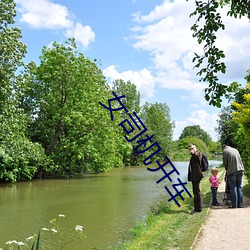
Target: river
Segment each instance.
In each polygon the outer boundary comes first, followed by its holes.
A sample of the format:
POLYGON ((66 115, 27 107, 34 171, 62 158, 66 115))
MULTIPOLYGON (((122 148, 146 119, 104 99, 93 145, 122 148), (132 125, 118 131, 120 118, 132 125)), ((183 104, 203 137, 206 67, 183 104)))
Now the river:
MULTIPOLYGON (((73 242, 63 249, 85 250, 92 249, 98 246, 102 249, 106 249, 110 246, 118 243, 122 232, 124 232, 134 225, 136 221, 143 220, 152 206, 160 199, 164 199, 167 201, 170 197, 164 187, 165 185, 169 187, 176 182, 177 177, 186 182, 188 162, 172 162, 180 174, 179 176, 175 173, 171 175, 174 183, 170 183, 167 179, 158 184, 155 183, 163 176, 163 171, 152 172, 147 170, 146 166, 136 167, 116 168, 106 173, 87 175, 78 179, 68 179, 36 180, 20 182, 13 184, 1 184, 0 189, 0 248, 5 249, 5 241, 14 240, 25 242, 26 238, 36 233, 43 228, 52 228, 53 226, 49 221, 54 218, 56 218, 62 232, 66 233, 65 240, 74 234, 76 225, 83 225, 83 232, 88 236, 84 239, 73 242)), ((41 240, 46 240, 48 245, 53 241, 59 240, 59 234, 51 231, 42 231, 43 235, 41 240)), ((210 165, 218 166, 222 161, 210 161, 210 165)), ((167 173, 171 171, 171 169, 166 168, 167 173)), ((24 247, 20 249, 29 249, 24 247)), ((50 249, 58 249, 54 247, 50 249)))

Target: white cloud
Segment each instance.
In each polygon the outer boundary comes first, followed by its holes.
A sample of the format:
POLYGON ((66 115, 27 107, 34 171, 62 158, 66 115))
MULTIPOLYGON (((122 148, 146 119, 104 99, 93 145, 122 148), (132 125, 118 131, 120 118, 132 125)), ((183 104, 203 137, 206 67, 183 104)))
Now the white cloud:
POLYGON ((231 79, 231 82, 237 80, 246 76, 246 70, 250 69, 250 61, 249 57, 250 53, 250 25, 248 17, 243 17, 240 19, 236 19, 232 17, 226 15, 228 9, 224 8, 221 12, 223 16, 223 21, 225 24, 225 30, 219 32, 218 37, 216 44, 220 48, 224 51, 226 56, 225 60, 227 67, 227 71, 225 76, 223 76, 226 80, 231 79))
POLYGON ((73 37, 77 40, 76 41, 83 45, 83 47, 87 48, 89 46, 90 42, 94 41, 95 37, 95 33, 92 31, 90 26, 83 26, 81 23, 77 22, 73 28, 67 30, 65 34, 68 37, 73 37))
POLYGON ((114 65, 113 65, 103 70, 103 72, 104 76, 110 80, 110 82, 112 82, 117 79, 121 79, 125 81, 129 81, 134 84, 136 85, 137 89, 141 94, 141 101, 142 103, 149 98, 154 94, 154 79, 151 73, 148 69, 143 69, 139 71, 134 71, 130 70, 119 73, 114 65))
MULTIPOLYGON (((203 96, 202 90, 208 85, 197 81, 196 74, 198 70, 194 70, 192 60, 194 52, 202 53, 202 47, 198 45, 196 41, 192 36, 191 25, 194 23, 195 17, 189 18, 190 13, 195 10, 194 1, 173 0, 175 1, 165 0, 162 4, 155 7, 150 13, 143 15, 139 12, 134 14, 133 18, 137 25, 132 29, 134 42, 133 48, 144 51, 149 52, 154 67, 150 67, 156 71, 151 74, 155 74, 155 84, 163 88, 172 89, 182 89, 190 92, 191 95, 199 93, 202 98, 203 96)), ((226 26, 226 30, 219 33, 217 43, 221 49, 225 50, 226 58, 228 65, 227 75, 221 76, 222 81, 228 81, 229 77, 233 80, 243 79, 246 73, 246 70, 250 68, 250 62, 249 58, 250 52, 250 27, 248 18, 236 19, 232 17, 227 17, 225 8, 221 13, 224 22, 226 26)))
POLYGON ((18 0, 17 2, 21 11, 21 21, 26 23, 33 28, 40 29, 59 29, 72 27, 73 23, 71 19, 73 15, 68 11, 66 7, 59 4, 56 4, 47 0, 38 0, 34 1, 30 0, 18 0))
POLYGON ((175 125, 174 134, 173 136, 175 140, 179 139, 179 137, 183 130, 186 126, 200 125, 200 127, 210 135, 214 141, 217 141, 218 139, 216 133, 214 129, 218 126, 217 122, 218 118, 218 114, 209 114, 207 111, 203 110, 194 110, 196 111, 192 111, 190 115, 186 120, 182 121, 175 121, 175 125))
POLYGON ((31 27, 37 29, 64 30, 63 34, 67 37, 73 38, 85 48, 89 46, 90 42, 93 42, 95 38, 95 34, 92 30, 90 26, 86 25, 86 26, 78 22, 75 22, 75 18, 73 14, 64 6, 59 4, 54 3, 48 0, 38 0, 34 1, 30 0, 17 0, 18 10, 21 14, 20 20, 25 23, 26 23, 31 27))

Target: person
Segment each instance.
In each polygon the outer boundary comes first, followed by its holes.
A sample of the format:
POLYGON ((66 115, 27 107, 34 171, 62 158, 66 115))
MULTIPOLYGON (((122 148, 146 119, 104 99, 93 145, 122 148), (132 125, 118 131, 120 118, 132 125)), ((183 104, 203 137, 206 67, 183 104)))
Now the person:
POLYGON ((222 158, 223 156, 223 164, 227 173, 227 175, 230 187, 231 193, 231 199, 232 199, 231 203, 230 208, 242 208, 243 206, 242 184, 242 180, 244 173, 244 167, 240 154, 236 148, 231 147, 227 145, 223 145, 222 147, 223 153, 222 158))
POLYGON ((210 185, 212 193, 212 206, 219 206, 219 204, 217 200, 217 193, 218 185, 220 184, 219 180, 217 176, 218 172, 218 169, 216 168, 212 168, 211 171, 211 175, 209 179, 210 183, 210 185))
POLYGON ((191 214, 192 214, 203 211, 202 210, 202 205, 200 189, 200 182, 203 177, 202 171, 201 170, 201 166, 202 152, 199 151, 193 143, 191 143, 190 145, 189 143, 189 148, 191 155, 190 161, 188 169, 188 181, 191 181, 192 185, 193 192, 194 198, 194 208, 191 212, 191 214))

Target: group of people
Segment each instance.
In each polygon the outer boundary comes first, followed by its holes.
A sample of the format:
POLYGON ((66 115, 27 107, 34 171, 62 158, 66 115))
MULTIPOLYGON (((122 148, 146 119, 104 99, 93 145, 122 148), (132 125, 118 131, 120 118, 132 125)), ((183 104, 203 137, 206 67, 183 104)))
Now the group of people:
MULTIPOLYGON (((234 148, 227 145, 222 145, 223 157, 223 163, 229 183, 231 196, 231 204, 228 208, 243 208, 242 182, 242 178, 244 173, 244 166, 240 155, 237 149, 234 148)), ((203 176, 201 169, 202 152, 200 152, 194 144, 189 144, 189 148, 191 155, 190 161, 188 169, 188 179, 192 184, 193 193, 194 197, 194 208, 191 212, 191 214, 198 213, 202 211, 202 205, 200 187, 200 181, 202 180, 203 176)), ((217 192, 218 186, 220 182, 217 176, 218 172, 218 168, 211 168, 211 175, 209 179, 212 193, 212 206, 218 206, 220 205, 217 199, 217 192)))

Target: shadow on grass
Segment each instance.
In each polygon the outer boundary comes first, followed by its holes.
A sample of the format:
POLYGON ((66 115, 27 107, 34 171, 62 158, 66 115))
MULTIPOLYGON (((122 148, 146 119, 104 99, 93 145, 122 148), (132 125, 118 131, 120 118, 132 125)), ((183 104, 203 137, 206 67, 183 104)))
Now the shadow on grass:
MULTIPOLYGON (((194 203, 193 197, 187 197, 184 201, 180 202, 180 205, 182 206, 179 207, 174 203, 167 204, 165 203, 169 201, 157 203, 156 205, 151 207, 149 216, 154 216, 158 215, 162 213, 173 214, 190 213, 190 212, 193 208, 193 201, 194 203)), ((203 210, 205 210, 210 207, 211 199, 211 192, 207 192, 202 194, 202 202, 203 210)))

